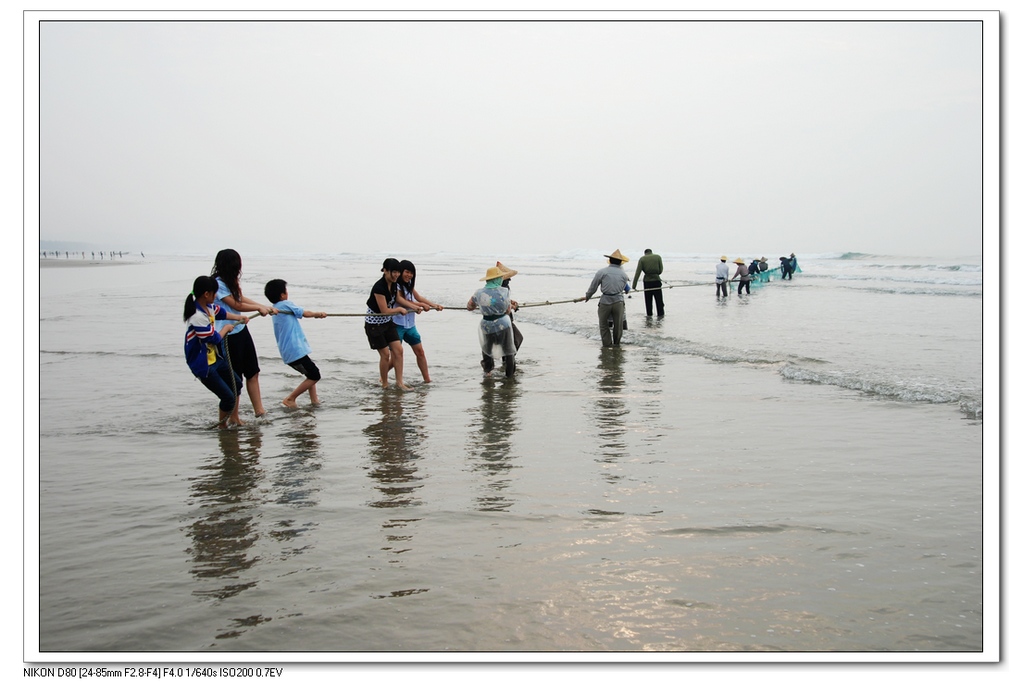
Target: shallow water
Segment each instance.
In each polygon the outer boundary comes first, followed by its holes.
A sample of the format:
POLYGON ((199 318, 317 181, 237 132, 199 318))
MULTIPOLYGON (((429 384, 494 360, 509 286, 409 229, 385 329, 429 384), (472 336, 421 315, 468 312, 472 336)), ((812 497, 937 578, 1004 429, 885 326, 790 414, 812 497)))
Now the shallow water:
MULTIPOLYGON (((119 267, 40 270, 39 643, 40 652, 643 652, 976 652, 982 650, 980 272, 966 267, 856 258, 806 258, 793 282, 772 282, 747 297, 716 301, 711 287, 681 286, 712 274, 713 260, 667 257, 677 287, 666 291, 667 317, 647 320, 638 294, 628 303, 629 329, 621 349, 600 349, 594 302, 523 308, 515 318, 526 338, 515 379, 481 376, 473 314, 456 310, 427 313, 419 324, 435 382, 422 385, 409 352, 405 369, 415 391, 381 390, 359 317, 302 321, 321 371, 320 406, 286 410, 278 404, 300 379, 277 358, 270 321, 252 322, 269 420, 255 421, 243 394, 249 425, 230 433, 214 430, 215 398, 188 374, 181 355, 180 309, 192 279, 209 268, 205 258, 171 257, 119 267)), ((360 312, 383 257, 305 256, 247 258, 242 283, 250 297, 271 277, 284 277, 298 305, 330 312, 360 312)), ((502 260, 520 271, 511 288, 520 303, 581 297, 600 260, 563 255, 502 260)), ((418 257, 420 292, 451 306, 464 306, 490 258, 418 257)))

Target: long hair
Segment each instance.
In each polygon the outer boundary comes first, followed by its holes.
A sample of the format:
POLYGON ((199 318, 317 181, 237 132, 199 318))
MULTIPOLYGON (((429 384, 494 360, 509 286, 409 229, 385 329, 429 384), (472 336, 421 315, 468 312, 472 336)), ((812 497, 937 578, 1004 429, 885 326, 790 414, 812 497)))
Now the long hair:
POLYGON ((187 322, 196 312, 197 308, 196 303, 196 299, 203 294, 210 292, 214 293, 218 291, 218 285, 214 277, 202 275, 197 277, 194 281, 192 291, 186 298, 184 305, 184 309, 183 320, 187 322))
POLYGON ((211 276, 222 280, 228 287, 233 297, 239 302, 241 301, 242 293, 239 280, 242 266, 242 261, 239 253, 232 249, 224 249, 217 253, 214 266, 211 272, 211 276))
POLYGON ((402 290, 410 294, 414 291, 416 279, 416 269, 414 264, 408 260, 402 260, 400 263, 400 268, 403 273, 406 269, 412 273, 412 277, 409 283, 405 284, 403 277, 399 279, 398 283, 402 288, 402 290))

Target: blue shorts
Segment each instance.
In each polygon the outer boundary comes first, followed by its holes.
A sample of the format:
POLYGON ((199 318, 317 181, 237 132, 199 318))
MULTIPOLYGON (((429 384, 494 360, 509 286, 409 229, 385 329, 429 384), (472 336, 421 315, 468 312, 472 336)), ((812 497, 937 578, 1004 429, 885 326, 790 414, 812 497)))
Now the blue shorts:
POLYGON ((399 339, 406 342, 411 346, 415 346, 422 343, 421 337, 416 327, 415 326, 406 328, 399 325, 397 328, 399 339))

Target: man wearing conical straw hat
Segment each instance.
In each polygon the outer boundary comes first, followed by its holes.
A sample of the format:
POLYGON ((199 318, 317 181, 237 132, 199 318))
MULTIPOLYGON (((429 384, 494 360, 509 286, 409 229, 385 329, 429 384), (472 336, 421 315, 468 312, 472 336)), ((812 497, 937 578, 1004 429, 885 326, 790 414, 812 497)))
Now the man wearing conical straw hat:
POLYGON ((620 346, 625 316, 625 295, 629 290, 628 276, 621 264, 630 260, 617 249, 610 255, 604 255, 609 261, 609 265, 597 271, 583 299, 589 301, 599 286, 602 295, 598 303, 598 323, 603 347, 620 346))
POLYGON ((509 274, 497 266, 491 266, 481 280, 487 283, 484 288, 477 290, 467 304, 467 309, 471 311, 479 308, 483 314, 479 329, 479 342, 484 356, 481 365, 488 376, 495 366, 495 359, 499 356, 503 358, 506 377, 511 377, 515 371, 515 356, 516 350, 510 313, 519 306, 511 299, 510 291, 501 284, 509 274))

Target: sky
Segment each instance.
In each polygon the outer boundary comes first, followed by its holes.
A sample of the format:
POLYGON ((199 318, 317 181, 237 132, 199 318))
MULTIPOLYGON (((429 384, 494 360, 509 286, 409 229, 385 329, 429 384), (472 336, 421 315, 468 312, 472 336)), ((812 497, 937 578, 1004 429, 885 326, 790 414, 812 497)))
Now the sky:
POLYGON ((781 12, 767 20, 676 21, 548 20, 534 13, 523 20, 391 21, 254 21, 252 14, 214 23, 193 12, 188 21, 78 20, 45 20, 39 27, 39 238, 118 249, 210 251, 227 246, 250 252, 463 252, 552 253, 652 249, 664 253, 767 252, 980 255, 982 246, 982 24, 976 21, 866 20, 787 21, 781 12))

